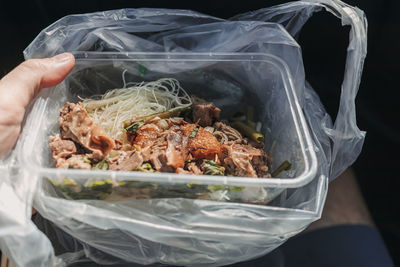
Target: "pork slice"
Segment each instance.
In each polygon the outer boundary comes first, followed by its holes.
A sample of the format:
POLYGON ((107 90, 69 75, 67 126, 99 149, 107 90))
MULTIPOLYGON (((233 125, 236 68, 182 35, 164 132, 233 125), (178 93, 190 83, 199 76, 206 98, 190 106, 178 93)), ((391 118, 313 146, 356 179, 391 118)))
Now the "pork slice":
POLYGON ((227 150, 227 154, 223 161, 227 172, 236 176, 251 177, 258 177, 257 173, 252 164, 253 157, 258 157, 263 155, 263 151, 260 150, 248 145, 244 145, 232 143, 230 145, 226 145, 223 147, 227 150))
POLYGON ((166 137, 167 141, 167 148, 166 152, 167 164, 175 168, 183 168, 189 153, 188 142, 188 137, 184 135, 184 133, 179 127, 175 126, 170 129, 166 137))
POLYGON ((215 122, 213 126, 214 126, 216 130, 221 132, 227 137, 227 141, 232 141, 235 143, 239 144, 246 143, 239 131, 238 131, 230 126, 229 126, 222 122, 215 122))
POLYGON ((179 167, 175 170, 175 173, 180 174, 191 174, 193 173, 189 171, 179 167))
POLYGON ((197 166, 195 162, 190 162, 192 163, 188 163, 186 168, 188 169, 186 170, 182 168, 177 168, 175 172, 179 174, 191 174, 202 175, 203 173, 199 167, 200 166, 197 166))
POLYGON ((159 137, 149 149, 149 156, 150 162, 151 162, 154 169, 161 172, 174 172, 174 168, 173 167, 168 165, 167 163, 168 161, 166 153, 168 146, 167 137, 166 139, 167 135, 168 134, 164 133, 163 134, 159 136, 159 137))
POLYGON ((140 152, 138 151, 130 151, 126 152, 121 152, 120 155, 115 158, 111 159, 109 166, 109 170, 113 170, 130 171, 134 170, 141 166, 143 163, 143 157, 142 157, 140 152))
POLYGON ((159 144, 158 140, 161 136, 162 132, 161 128, 157 125, 153 123, 148 123, 140 128, 137 132, 135 137, 134 144, 140 151, 144 162, 149 161, 152 153, 152 148, 155 144, 159 144))
POLYGON ((202 159, 214 159, 216 154, 220 153, 222 148, 221 144, 213 134, 201 127, 195 124, 187 124, 182 126, 181 125, 181 129, 184 133, 189 139, 189 151, 193 157, 197 160, 202 159))
POLYGON ((67 102, 60 111, 59 124, 62 139, 71 139, 90 151, 95 152, 103 158, 105 157, 110 150, 114 148, 115 144, 114 140, 106 135, 105 131, 99 126, 94 124, 81 102, 75 104, 67 102))
POLYGON ((133 143, 141 148, 144 148, 150 146, 152 146, 157 139, 161 135, 162 131, 160 127, 153 123, 148 123, 143 126, 137 130, 135 139, 133 143))
POLYGON ((195 96, 191 96, 192 102, 192 107, 193 121, 204 127, 212 125, 214 121, 220 120, 219 119, 221 111, 221 110, 215 106, 211 103, 206 101, 205 100, 195 96))
POLYGON ((203 173, 199 167, 195 162, 192 162, 187 164, 187 168, 189 172, 197 175, 202 175, 203 173))
POLYGON ((77 169, 91 169, 91 164, 86 160, 87 156, 83 154, 78 154, 80 155, 73 155, 67 159, 63 158, 59 158, 57 161, 56 169, 57 168, 62 168, 66 169, 70 168, 77 169))
POLYGON ((50 141, 49 145, 52 153, 53 160, 56 162, 60 159, 64 158, 64 159, 69 157, 77 153, 77 149, 75 144, 73 141, 69 140, 63 140, 61 139, 59 134, 57 134, 57 135, 49 137, 50 141))

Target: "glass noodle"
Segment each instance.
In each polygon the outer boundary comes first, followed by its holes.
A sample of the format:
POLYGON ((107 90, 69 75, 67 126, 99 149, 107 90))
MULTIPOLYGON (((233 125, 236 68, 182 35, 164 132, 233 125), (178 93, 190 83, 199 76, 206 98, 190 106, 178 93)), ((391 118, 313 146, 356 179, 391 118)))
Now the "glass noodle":
POLYGON ((84 106, 96 125, 100 125, 110 137, 118 139, 123 138, 123 121, 130 121, 135 117, 147 116, 152 114, 186 107, 192 104, 190 97, 175 78, 162 78, 155 81, 135 83, 126 83, 123 76, 124 88, 114 89, 109 91, 105 94, 91 99, 83 99, 84 106))

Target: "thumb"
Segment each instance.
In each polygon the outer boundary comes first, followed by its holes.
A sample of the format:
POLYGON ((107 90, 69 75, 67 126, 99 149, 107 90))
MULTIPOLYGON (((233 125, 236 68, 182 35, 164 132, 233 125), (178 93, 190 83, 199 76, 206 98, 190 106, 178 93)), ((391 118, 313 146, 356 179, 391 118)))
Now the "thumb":
POLYGON ((2 103, 12 103, 20 108, 24 109, 42 88, 45 88, 57 85, 59 83, 67 76, 74 66, 75 60, 73 55, 69 53, 63 53, 51 58, 37 59, 32 59, 25 61, 0 80, 0 101, 6 101, 2 103))

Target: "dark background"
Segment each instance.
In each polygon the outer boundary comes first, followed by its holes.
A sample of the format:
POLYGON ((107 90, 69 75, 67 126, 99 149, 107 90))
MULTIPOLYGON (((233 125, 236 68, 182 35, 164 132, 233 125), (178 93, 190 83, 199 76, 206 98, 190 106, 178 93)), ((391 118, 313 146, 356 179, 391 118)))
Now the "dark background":
MULTIPOLYGON (((399 116, 398 79, 400 75, 400 21, 399 16, 400 0, 369 0, 351 1, 346 2, 357 6, 365 12, 369 21, 368 44, 368 54, 365 63, 363 77, 357 100, 357 112, 359 128, 368 132, 362 153, 354 165, 359 183, 372 215, 387 245, 396 265, 400 265, 400 236, 399 181, 398 166, 400 165, 398 153, 400 138, 399 116)), ((287 1, 210 1, 206 0, 198 1, 122 1, 91 0, 81 1, 61 1, 39 0, 23 1, 0 0, 0 78, 23 60, 22 52, 40 31, 56 20, 68 14, 92 12, 96 11, 130 7, 157 7, 189 9, 224 18, 228 18, 236 14, 285 2, 287 1)), ((349 29, 341 26, 341 22, 327 12, 320 12, 312 17, 301 33, 299 42, 302 47, 307 79, 319 94, 329 113, 334 119, 337 110, 341 83, 343 76, 349 29)))

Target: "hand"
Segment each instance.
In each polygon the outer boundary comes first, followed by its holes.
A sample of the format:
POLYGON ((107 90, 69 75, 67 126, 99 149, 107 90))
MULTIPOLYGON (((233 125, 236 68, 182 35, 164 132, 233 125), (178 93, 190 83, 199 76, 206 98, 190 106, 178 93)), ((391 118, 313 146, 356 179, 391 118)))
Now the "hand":
POLYGON ((26 107, 42 88, 46 88, 54 86, 60 83, 68 74, 74 66, 75 60, 72 54, 68 53, 64 53, 51 58, 39 59, 33 59, 25 61, 0 80, 0 159, 7 155, 15 145, 21 130, 21 126, 24 116, 26 107))

